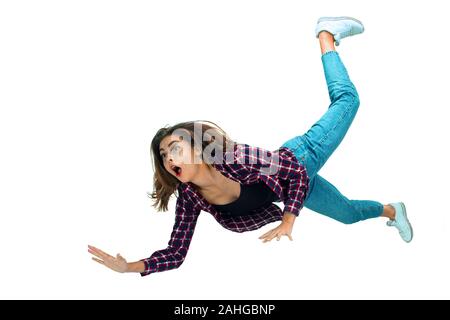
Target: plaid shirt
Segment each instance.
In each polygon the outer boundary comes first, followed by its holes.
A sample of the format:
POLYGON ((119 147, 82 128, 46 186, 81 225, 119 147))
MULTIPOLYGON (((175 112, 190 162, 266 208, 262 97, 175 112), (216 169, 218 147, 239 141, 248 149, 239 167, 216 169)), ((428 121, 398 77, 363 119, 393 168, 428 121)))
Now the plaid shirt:
POLYGON ((272 203, 256 210, 251 215, 241 216, 224 216, 208 202, 195 188, 192 183, 181 183, 178 187, 178 194, 174 227, 167 248, 156 251, 148 258, 140 260, 145 263, 145 271, 140 274, 144 276, 156 272, 178 268, 183 262, 186 256, 194 231, 201 210, 208 212, 225 228, 235 232, 242 232, 256 230, 269 223, 281 220, 284 212, 289 212, 298 216, 301 209, 309 187, 309 179, 305 167, 300 164, 292 151, 288 148, 282 147, 272 152, 264 149, 243 144, 236 144, 231 154, 233 161, 226 161, 221 164, 213 163, 213 166, 225 176, 242 184, 253 184, 260 180, 266 183, 271 190, 276 193, 279 199, 284 202, 284 210, 272 203))

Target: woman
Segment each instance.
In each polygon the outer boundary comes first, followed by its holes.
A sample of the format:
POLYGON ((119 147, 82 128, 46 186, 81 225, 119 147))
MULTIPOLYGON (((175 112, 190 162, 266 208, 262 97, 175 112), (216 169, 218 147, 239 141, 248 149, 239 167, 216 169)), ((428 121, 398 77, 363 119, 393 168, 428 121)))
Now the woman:
POLYGON ((343 38, 361 33, 365 30, 360 21, 347 17, 324 17, 319 19, 315 31, 320 43, 323 65, 331 103, 327 111, 305 134, 286 141, 278 150, 272 152, 264 149, 234 142, 215 124, 203 121, 181 123, 172 127, 159 129, 151 145, 155 168, 153 199, 158 210, 167 211, 170 196, 177 191, 176 216, 171 238, 166 249, 156 251, 150 257, 130 264, 119 254, 115 257, 89 245, 89 252, 95 256, 94 260, 118 272, 140 272, 142 276, 179 267, 185 259, 199 214, 202 210, 211 213, 222 226, 236 232, 243 232, 257 229, 271 222, 282 220, 280 225, 259 237, 265 242, 285 235, 292 241, 291 234, 294 222, 303 206, 347 224, 375 217, 389 217, 388 225, 396 227, 405 242, 412 241, 412 228, 407 218, 405 205, 401 202, 384 205, 376 201, 364 200, 350 200, 343 195, 330 183, 317 173, 343 139, 354 118, 359 106, 359 97, 335 48, 343 38), (272 202, 284 202, 283 211, 272 202))

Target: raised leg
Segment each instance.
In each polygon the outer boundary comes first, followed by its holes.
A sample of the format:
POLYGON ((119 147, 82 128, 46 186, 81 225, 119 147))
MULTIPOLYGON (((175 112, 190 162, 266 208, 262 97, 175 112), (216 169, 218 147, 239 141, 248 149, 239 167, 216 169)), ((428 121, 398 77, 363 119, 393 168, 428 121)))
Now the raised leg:
POLYGON ((293 138, 284 143, 283 146, 288 147, 297 152, 302 152, 304 157, 307 158, 307 169, 310 176, 315 175, 322 167, 341 142, 348 130, 356 114, 359 107, 359 97, 355 87, 349 77, 346 69, 337 52, 333 50, 334 46, 333 39, 328 32, 324 31, 319 34, 319 39, 323 53, 322 60, 326 81, 331 102, 326 112, 305 134, 293 138))

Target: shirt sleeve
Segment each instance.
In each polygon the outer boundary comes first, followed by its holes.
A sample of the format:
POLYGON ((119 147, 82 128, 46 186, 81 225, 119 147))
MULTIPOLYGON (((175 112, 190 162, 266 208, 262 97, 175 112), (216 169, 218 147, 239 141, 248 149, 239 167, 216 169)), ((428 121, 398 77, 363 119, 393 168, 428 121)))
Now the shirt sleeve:
POLYGON ((303 208, 304 202, 308 188, 308 178, 304 167, 293 170, 289 170, 288 177, 289 180, 288 185, 288 196, 284 200, 284 208, 283 212, 289 212, 297 216, 299 215, 301 209, 303 208))
POLYGON ((304 200, 309 186, 309 179, 305 167, 300 164, 294 154, 288 148, 281 148, 273 152, 262 148, 245 145, 246 146, 238 157, 241 161, 245 161, 253 170, 259 170, 261 175, 270 175, 275 178, 286 182, 287 188, 286 197, 283 199, 284 205, 283 213, 288 212, 298 216, 304 204, 304 200))
POLYGON ((154 252, 150 257, 142 260, 145 266, 145 271, 141 273, 141 276, 145 276, 155 272, 160 272, 178 268, 184 261, 189 248, 200 211, 200 209, 196 209, 192 203, 184 198, 181 193, 177 199, 175 221, 171 235, 171 239, 168 243, 168 247, 154 252))

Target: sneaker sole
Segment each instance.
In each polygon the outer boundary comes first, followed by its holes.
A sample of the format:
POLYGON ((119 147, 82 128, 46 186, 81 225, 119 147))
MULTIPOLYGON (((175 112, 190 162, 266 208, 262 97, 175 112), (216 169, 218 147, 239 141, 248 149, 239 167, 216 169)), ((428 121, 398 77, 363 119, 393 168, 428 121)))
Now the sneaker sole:
POLYGON ((401 205, 405 215, 406 221, 407 222, 409 227, 411 231, 411 239, 408 241, 404 241, 408 243, 412 241, 413 237, 413 229, 410 223, 408 218, 407 217, 407 213, 406 208, 403 202, 400 202, 400 206, 401 205))
POLYGON ((356 22, 360 24, 363 28, 364 31, 364 26, 362 22, 354 18, 345 16, 340 16, 342 17, 322 17, 318 19, 317 23, 325 21, 336 21, 347 20, 351 20, 356 22))

